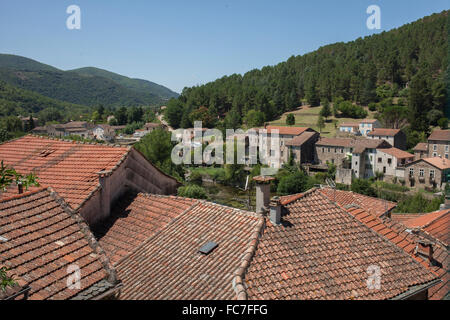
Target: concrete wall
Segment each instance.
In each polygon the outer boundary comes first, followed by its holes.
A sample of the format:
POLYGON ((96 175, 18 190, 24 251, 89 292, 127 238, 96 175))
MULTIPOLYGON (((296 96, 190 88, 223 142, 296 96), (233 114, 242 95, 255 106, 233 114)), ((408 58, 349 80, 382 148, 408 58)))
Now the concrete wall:
POLYGON ((132 149, 126 158, 117 169, 110 174, 99 176, 99 182, 100 188, 94 194, 82 207, 80 211, 81 216, 86 220, 90 226, 108 217, 112 206, 122 195, 128 191, 167 195, 176 193, 179 184, 175 179, 168 176, 161 172, 144 158, 138 151, 132 149))

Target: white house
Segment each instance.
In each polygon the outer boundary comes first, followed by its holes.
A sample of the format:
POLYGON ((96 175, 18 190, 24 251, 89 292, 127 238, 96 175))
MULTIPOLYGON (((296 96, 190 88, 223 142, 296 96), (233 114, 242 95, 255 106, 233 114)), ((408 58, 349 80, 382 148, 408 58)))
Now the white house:
POLYGON ((364 136, 368 136, 368 134, 376 128, 381 128, 381 124, 378 120, 374 119, 366 119, 359 122, 359 129, 360 133, 364 136))

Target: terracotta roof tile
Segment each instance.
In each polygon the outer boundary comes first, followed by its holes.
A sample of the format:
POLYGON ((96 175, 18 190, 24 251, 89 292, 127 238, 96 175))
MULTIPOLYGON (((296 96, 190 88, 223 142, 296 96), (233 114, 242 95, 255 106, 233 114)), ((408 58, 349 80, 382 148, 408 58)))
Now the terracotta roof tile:
POLYGON ((48 139, 29 135, 22 138, 7 142, 0 145, 0 160, 4 160, 5 164, 13 167, 22 174, 33 172, 37 175, 39 182, 42 186, 50 186, 75 209, 98 187, 98 172, 103 171, 114 170, 116 166, 122 162, 129 152, 129 148, 106 146, 108 145, 85 144, 69 141, 48 139))
POLYGON ((41 189, 37 191, 29 192, 0 201, 0 235, 8 240, 0 243, 0 263, 11 268, 11 273, 23 279, 31 287, 29 299, 33 300, 50 299, 69 299, 74 298, 92 285, 106 280, 110 280, 99 294, 115 286, 115 278, 106 257, 100 248, 95 246, 95 240, 88 227, 78 215, 70 211, 64 203, 55 193, 45 189, 41 189), (80 268, 81 282, 81 289, 69 289, 67 285, 69 265, 76 265, 80 268))
POLYGON ((439 141, 450 141, 450 130, 434 130, 430 136, 429 136, 428 140, 439 141))
POLYGON ((100 244, 105 250, 112 264, 116 264, 120 260, 131 253, 146 240, 151 237, 168 225, 167 224, 193 205, 198 200, 169 196, 162 196, 139 194, 140 195, 129 194, 123 196, 115 206, 111 214, 108 219, 99 223, 93 227, 93 231, 97 238, 100 244))
POLYGON ((414 148, 413 150, 416 151, 428 151, 428 144, 426 143, 418 143, 414 148))
POLYGON ((248 298, 253 299, 385 299, 392 298, 406 291, 412 286, 431 282, 437 277, 400 248, 370 229, 365 223, 369 223, 368 216, 377 219, 359 208, 353 208, 368 221, 364 223, 342 208, 333 204, 320 190, 314 189, 285 206, 286 212, 283 216, 281 226, 274 226, 269 222, 262 236, 255 254, 245 276, 248 298), (368 275, 367 270, 370 265, 378 265, 381 270, 381 288, 377 290, 368 289, 367 284, 368 275))
POLYGON ((450 160, 448 159, 437 157, 432 157, 434 158, 430 158, 420 159, 424 161, 425 161, 439 169, 443 170, 448 169, 450 169, 450 160))
POLYGON ((286 142, 286 145, 291 146, 301 146, 317 134, 316 132, 304 132, 298 136, 294 137, 292 140, 286 142))
POLYGON ((372 136, 394 136, 401 132, 401 130, 399 129, 395 129, 379 128, 375 128, 367 135, 372 136))
POLYGON ((381 199, 367 196, 356 193, 350 191, 336 190, 329 188, 323 188, 319 190, 329 199, 336 202, 342 206, 346 206, 355 205, 362 208, 367 212, 376 216, 379 217, 384 215, 396 207, 398 205, 394 202, 388 201, 381 199))
MULTIPOLYGON (((236 291, 240 288, 239 280, 234 279, 243 266, 248 264, 249 252, 254 251, 259 233, 264 220, 256 214, 201 201, 195 201, 187 205, 188 209, 172 218, 159 232, 152 231, 143 233, 148 239, 134 249, 131 254, 123 259, 116 265, 119 277, 124 283, 121 295, 122 299, 168 299, 172 300, 189 299, 234 299, 237 295, 236 291), (207 255, 203 255, 198 249, 210 240, 218 244, 217 248, 207 255), (232 289, 235 282, 236 290, 232 289)), ((180 205, 175 199, 150 195, 142 195, 140 201, 148 201, 150 205, 167 205, 168 200, 173 208, 180 205)), ((180 208, 182 210, 186 208, 184 203, 180 208)), ((161 211, 161 217, 165 215, 161 211)))
MULTIPOLYGON (((280 135, 291 135, 296 136, 301 134, 309 129, 310 128, 304 127, 297 127, 277 126, 268 126, 266 127, 268 135, 269 134, 272 133, 272 130, 278 130, 280 135)), ((259 130, 263 130, 265 128, 258 128, 259 130)))
POLYGON ((414 158, 414 155, 400 149, 394 147, 390 148, 386 148, 380 149, 377 150, 393 156, 398 159, 413 158, 414 158))

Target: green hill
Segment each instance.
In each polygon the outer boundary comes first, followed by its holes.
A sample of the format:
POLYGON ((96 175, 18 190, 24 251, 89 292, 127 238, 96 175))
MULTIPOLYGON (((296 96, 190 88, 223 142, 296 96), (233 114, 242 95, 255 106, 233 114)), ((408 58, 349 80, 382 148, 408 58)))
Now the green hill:
POLYGON ((74 72, 81 75, 92 76, 96 76, 106 78, 116 82, 129 89, 144 93, 146 92, 150 92, 162 98, 162 99, 175 98, 179 96, 178 94, 163 86, 146 80, 129 78, 109 71, 93 67, 82 68, 69 71, 74 72))
POLYGON ((377 103, 378 117, 389 116, 384 113, 385 108, 397 103, 409 111, 401 114, 415 130, 426 132, 427 125, 436 125, 436 120, 443 116, 446 106, 446 73, 448 62, 447 52, 449 11, 444 11, 405 25, 399 28, 346 43, 337 43, 324 46, 313 52, 300 56, 293 56, 280 64, 250 71, 243 75, 234 74, 203 85, 184 89, 179 99, 170 101, 166 113, 166 117, 172 127, 192 127, 193 120, 213 121, 219 115, 222 120, 212 125, 228 127, 237 127, 245 123, 255 123, 245 118, 250 115, 255 117, 255 112, 249 113, 252 109, 261 114, 257 120, 270 121, 279 118, 281 114, 296 109, 302 104, 318 105, 324 100, 334 101, 340 99, 351 101, 364 106, 370 103, 377 103), (210 113, 200 112, 200 107, 206 107, 210 113))
POLYGON ((35 92, 54 99, 80 105, 94 106, 98 104, 102 104, 106 106, 129 106, 152 105, 164 103, 164 101, 177 95, 168 89, 164 91, 162 86, 150 83, 151 82, 139 86, 135 83, 140 83, 138 80, 134 81, 131 79, 102 70, 91 74, 89 72, 63 71, 27 58, 16 56, 0 54, 0 80, 19 88, 35 92))

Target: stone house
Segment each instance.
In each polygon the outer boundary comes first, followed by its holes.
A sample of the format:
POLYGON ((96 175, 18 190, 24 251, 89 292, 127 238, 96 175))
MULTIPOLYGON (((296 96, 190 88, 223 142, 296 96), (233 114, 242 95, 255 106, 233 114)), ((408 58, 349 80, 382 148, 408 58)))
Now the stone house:
POLYGON ((401 170, 399 171, 399 167, 404 167, 410 162, 414 161, 414 155, 402 150, 393 147, 389 148, 377 149, 375 166, 375 170, 384 174, 384 180, 391 181, 396 177, 404 180, 404 175, 401 170))
POLYGON ((416 160, 424 158, 428 158, 428 143, 419 143, 414 147, 413 152, 414 150, 414 159, 416 160))
POLYGON ((450 160, 438 157, 426 158, 416 160, 405 165, 405 180, 408 187, 414 188, 443 189, 450 179, 450 160))
POLYGON ((441 157, 449 160, 450 146, 450 130, 434 130, 428 139, 428 157, 441 157))
POLYGON ((375 128, 373 131, 369 132, 367 136, 371 139, 384 140, 388 142, 394 147, 403 150, 407 149, 406 148, 406 134, 399 129, 397 129, 375 128))

